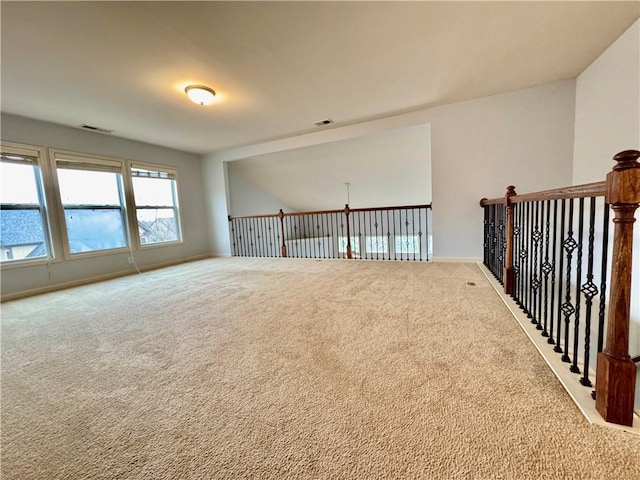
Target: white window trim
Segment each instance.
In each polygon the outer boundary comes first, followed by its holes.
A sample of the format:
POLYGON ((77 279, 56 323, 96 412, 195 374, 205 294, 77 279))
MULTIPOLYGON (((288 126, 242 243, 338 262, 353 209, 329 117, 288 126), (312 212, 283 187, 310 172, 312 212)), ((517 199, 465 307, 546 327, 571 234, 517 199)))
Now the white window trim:
POLYGON ((129 160, 127 163, 127 170, 125 192, 128 196, 127 201, 131 207, 129 210, 129 222, 131 226, 131 238, 132 244, 136 250, 145 250, 180 245, 185 244, 185 235, 183 225, 183 217, 180 199, 181 195, 180 189, 181 189, 178 171, 175 167, 165 165, 129 160), (137 207, 135 203, 135 194, 133 186, 133 177, 130 172, 137 168, 147 170, 167 173, 172 175, 175 182, 175 204, 174 209, 178 226, 178 240, 173 241, 144 244, 140 243, 139 228, 137 218, 137 207))
POLYGON ((129 228, 129 205, 127 199, 126 173, 127 161, 116 158, 50 148, 49 155, 52 173, 51 177, 55 192, 55 200, 60 228, 60 238, 62 243, 65 261, 106 255, 131 251, 131 236, 129 228), (57 161, 74 163, 97 165, 116 170, 120 175, 122 183, 122 192, 123 226, 126 245, 122 247, 85 252, 71 253, 67 229, 64 206, 62 201, 57 174, 57 161))
POLYGON ((31 266, 44 265, 62 261, 56 253, 61 251, 59 242, 54 241, 58 236, 57 219, 55 213, 55 208, 51 207, 54 196, 50 186, 50 171, 48 161, 47 152, 45 148, 37 146, 5 141, 0 141, 0 150, 5 153, 9 153, 21 156, 36 158, 39 169, 41 185, 38 185, 41 204, 41 210, 44 224, 43 226, 48 249, 48 256, 30 259, 22 259, 0 262, 0 269, 4 270, 31 266))

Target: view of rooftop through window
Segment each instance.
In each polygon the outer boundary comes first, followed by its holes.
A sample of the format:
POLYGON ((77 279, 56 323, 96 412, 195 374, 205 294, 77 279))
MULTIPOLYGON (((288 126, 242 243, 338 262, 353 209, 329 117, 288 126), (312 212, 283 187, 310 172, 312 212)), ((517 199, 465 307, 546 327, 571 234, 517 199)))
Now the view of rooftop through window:
POLYGON ((175 175, 169 172, 161 172, 138 168, 131 169, 136 209, 136 215, 138 226, 139 240, 141 245, 178 241, 180 237, 177 218, 177 201, 175 175))
POLYGON ((0 194, 1 211, 0 216, 0 261, 7 261, 47 257, 49 254, 42 198, 40 173, 37 160, 3 153, 0 168, 1 187, 0 194))

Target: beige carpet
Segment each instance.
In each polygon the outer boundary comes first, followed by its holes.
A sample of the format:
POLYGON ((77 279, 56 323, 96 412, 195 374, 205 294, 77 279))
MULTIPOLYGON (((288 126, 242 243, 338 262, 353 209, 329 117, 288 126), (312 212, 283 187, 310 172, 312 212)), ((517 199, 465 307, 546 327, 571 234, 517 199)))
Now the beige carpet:
POLYGON ((1 448, 2 479, 197 479, 232 478, 405 479, 640 479, 640 436, 588 425, 475 265, 325 260, 214 259, 2 304, 1 448))

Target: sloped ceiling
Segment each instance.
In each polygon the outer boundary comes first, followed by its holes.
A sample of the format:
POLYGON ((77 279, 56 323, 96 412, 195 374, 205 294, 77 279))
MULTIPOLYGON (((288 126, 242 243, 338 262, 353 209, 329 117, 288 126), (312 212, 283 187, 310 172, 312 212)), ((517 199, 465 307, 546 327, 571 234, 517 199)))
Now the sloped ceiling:
POLYGON ((431 202, 431 178, 430 125, 420 125, 387 132, 274 153, 229 163, 229 174, 232 191, 231 211, 233 215, 242 215, 278 212, 261 210, 265 199, 251 195, 233 195, 234 179, 238 179, 261 194, 265 194, 290 208, 284 211, 302 211, 340 209, 348 202, 352 208, 425 204, 431 202), (348 197, 346 183, 350 183, 348 197))
POLYGON ((640 16, 640 2, 15 2, 1 1, 1 111, 72 126, 86 124, 112 130, 115 135, 198 153, 215 151, 313 132, 312 122, 329 117, 336 122, 334 128, 422 108, 495 94, 574 78, 640 16), (182 89, 192 83, 206 84, 218 91, 218 102, 207 108, 189 103, 182 89))

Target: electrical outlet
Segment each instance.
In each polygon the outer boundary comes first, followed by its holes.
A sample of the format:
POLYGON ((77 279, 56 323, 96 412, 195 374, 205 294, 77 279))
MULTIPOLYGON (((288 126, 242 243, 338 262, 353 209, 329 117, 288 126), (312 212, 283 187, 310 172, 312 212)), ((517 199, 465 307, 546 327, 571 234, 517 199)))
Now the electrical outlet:
POLYGON ((134 264, 134 258, 133 256, 129 256, 128 259, 128 263, 130 264, 134 264))

